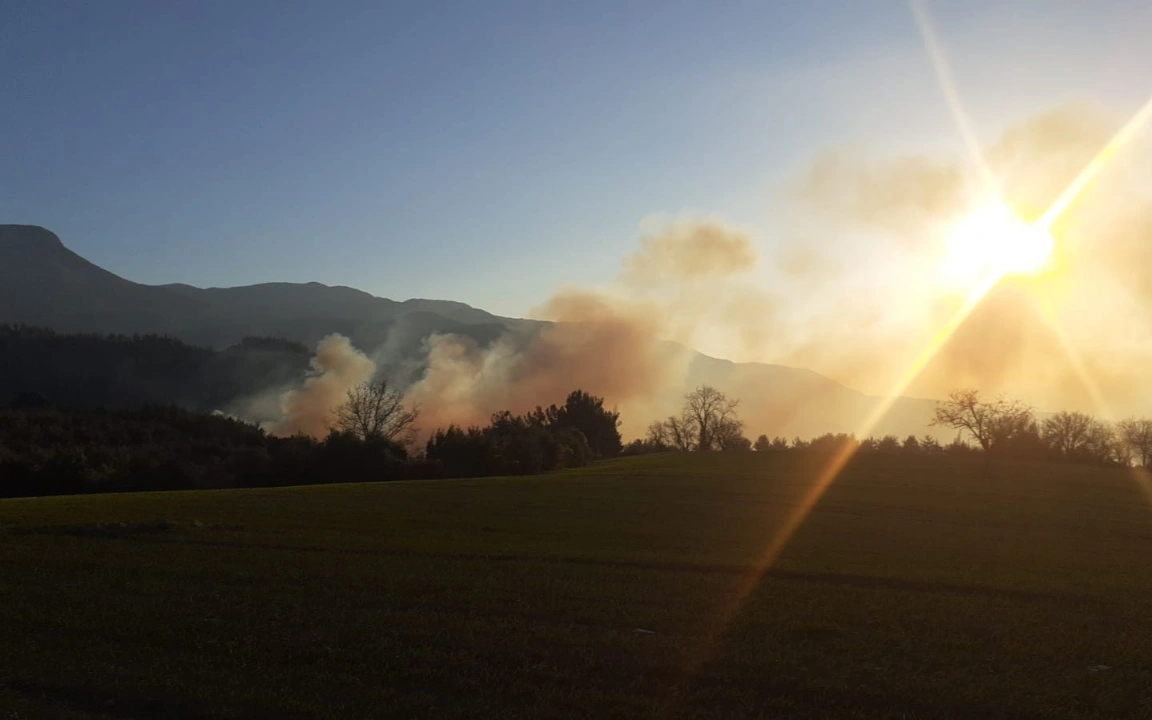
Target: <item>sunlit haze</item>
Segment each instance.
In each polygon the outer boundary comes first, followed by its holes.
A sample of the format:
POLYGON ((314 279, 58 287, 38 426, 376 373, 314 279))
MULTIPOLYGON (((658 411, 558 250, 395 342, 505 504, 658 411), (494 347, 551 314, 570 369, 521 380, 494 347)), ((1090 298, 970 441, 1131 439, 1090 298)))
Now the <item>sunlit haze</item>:
POLYGON ((989 274, 1004 276, 1015 274, 1034 275, 1043 270, 1051 260, 1055 242, 1051 234, 1047 229, 1030 225, 1016 216, 1000 202, 994 201, 957 220, 949 235, 948 246, 948 272, 974 281, 989 274))
POLYGON ((709 0, 705 1, 375 0, 0 0, 0 707, 9 718, 676 718, 1050 718, 1054 720, 1152 719, 1152 3, 1148 0, 709 0))
POLYGON ((143 3, 96 14, 63 3, 10 3, 2 53, 1 91, 20 112, 4 113, 0 216, 51 227, 85 258, 142 282, 225 286, 280 280, 351 286, 391 298, 430 297, 463 301, 498 314, 559 319, 557 299, 575 290, 669 338, 718 357, 807 367, 867 393, 887 394, 989 276, 1000 280, 910 382, 906 392, 934 398, 958 383, 1014 393, 1040 406, 1134 411, 1152 401, 1133 381, 1152 359, 1152 292, 1148 286, 1147 137, 1140 122, 1104 157, 1097 157, 1152 93, 1144 73, 1152 54, 1141 29, 1152 23, 1152 6, 1127 3, 929 3, 930 26, 903 2, 628 6, 588 3, 561 9, 514 3, 497 7, 349 4, 340 11, 299 4, 275 10, 210 3, 178 8, 143 3), (1097 379, 1098 399, 1085 389, 1080 366, 1097 379), (1096 157, 1099 171, 1076 182, 1096 157), (711 242, 729 253, 717 263, 711 242))

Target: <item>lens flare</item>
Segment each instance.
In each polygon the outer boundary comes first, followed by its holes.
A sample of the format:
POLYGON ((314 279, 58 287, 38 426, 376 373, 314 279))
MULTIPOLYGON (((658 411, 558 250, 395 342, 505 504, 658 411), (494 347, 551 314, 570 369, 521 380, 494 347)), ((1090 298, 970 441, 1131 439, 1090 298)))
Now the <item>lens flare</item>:
POLYGON ((1055 244, 1054 238, 1046 228, 1026 223, 999 201, 993 201, 971 213, 956 224, 948 236, 948 256, 945 262, 950 273, 970 280, 992 274, 998 277, 1014 275, 1037 275, 1050 264, 1055 244))
MULTIPOLYGON (((955 85, 947 59, 923 0, 908 0, 947 104, 986 192, 994 198, 957 225, 949 239, 950 266, 969 275, 967 302, 942 326, 886 396, 879 401, 854 435, 866 438, 963 323, 984 297, 1008 275, 1036 275, 1051 264, 1055 243, 1050 229, 1127 144, 1152 120, 1152 97, 1145 103, 1034 223, 1028 224, 1011 212, 1001 199, 999 183, 986 160, 955 85)), ((844 446, 827 461, 799 501, 780 524, 747 574, 739 582, 732 597, 720 609, 714 628, 696 654, 695 665, 687 670, 686 679, 712 655, 724 632, 762 577, 776 562, 792 538, 854 455, 852 446, 844 446)), ((1098 409, 1108 409, 1096 385, 1052 313, 1046 317, 1098 409)), ((1145 471, 1133 471, 1137 485, 1152 505, 1152 478, 1145 471)))

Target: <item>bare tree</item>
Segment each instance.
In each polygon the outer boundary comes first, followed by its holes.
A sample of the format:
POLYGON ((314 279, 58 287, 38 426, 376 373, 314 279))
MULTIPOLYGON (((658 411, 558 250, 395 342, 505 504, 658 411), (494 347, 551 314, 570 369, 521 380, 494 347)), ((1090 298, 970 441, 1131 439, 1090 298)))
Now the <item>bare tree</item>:
POLYGON ((1042 437, 1049 447, 1064 457, 1069 458, 1075 457, 1082 453, 1089 440, 1090 434, 1094 419, 1083 413, 1062 411, 1045 420, 1042 426, 1042 437))
POLYGON ((701 386, 685 397, 685 404, 680 416, 672 416, 663 421, 652 423, 648 429, 648 441, 680 451, 741 449, 750 444, 742 435, 743 424, 736 415, 737 400, 727 398, 723 393, 709 386, 701 386))
POLYGON ((990 401, 981 400, 978 390, 959 390, 951 392, 948 399, 937 404, 931 425, 947 427, 967 432, 980 446, 986 454, 997 445, 1006 443, 1025 433, 1034 430, 1035 424, 1031 407, 1017 401, 1010 401, 1000 398, 990 401))
POLYGON ((1080 458, 1086 461, 1103 464, 1130 464, 1130 458, 1127 446, 1120 439, 1115 429, 1111 424, 1093 418, 1088 430, 1087 437, 1080 458))
POLYGON ((1117 428, 1119 439, 1138 459, 1142 467, 1149 467, 1152 463, 1152 419, 1142 418, 1129 418, 1118 423, 1117 428))
POLYGON ((743 450, 751 450, 751 441, 743 436, 743 423, 737 419, 733 418, 720 421, 715 427, 712 440, 714 449, 726 451, 743 450))
POLYGON ((685 397, 685 405, 682 417, 683 421, 691 426, 696 436, 695 449, 701 451, 716 450, 720 449, 720 438, 731 434, 735 423, 735 431, 738 435, 742 427, 736 413, 738 400, 729 398, 712 386, 702 385, 685 397))
POLYGON ((664 421, 653 422, 648 429, 648 437, 649 441, 664 447, 680 451, 691 451, 694 447, 695 431, 684 419, 673 416, 664 421))
POLYGON ((651 444, 658 447, 667 448, 673 447, 670 430, 666 423, 662 421, 654 421, 648 427, 646 440, 651 444))
POLYGON ((389 386, 386 380, 364 382, 350 389, 343 405, 336 409, 333 427, 337 430, 354 434, 362 439, 376 438, 405 443, 411 441, 416 431, 415 424, 419 416, 419 407, 404 407, 402 392, 389 386))

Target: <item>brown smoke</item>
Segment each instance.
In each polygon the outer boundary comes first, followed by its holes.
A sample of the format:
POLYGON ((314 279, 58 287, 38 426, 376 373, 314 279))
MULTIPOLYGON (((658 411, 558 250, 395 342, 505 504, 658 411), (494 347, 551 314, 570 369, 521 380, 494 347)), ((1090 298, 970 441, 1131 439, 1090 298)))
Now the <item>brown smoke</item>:
POLYGON ((641 286, 702 278, 718 278, 749 271, 756 266, 758 253, 748 234, 715 220, 695 221, 681 220, 641 238, 641 249, 624 259, 624 280, 641 286))
POLYGON ((676 351, 659 343, 658 322, 649 308, 613 301, 593 293, 569 291, 552 298, 538 313, 555 323, 528 337, 509 332, 490 347, 481 347, 472 339, 454 335, 434 335, 427 340, 429 366, 423 378, 409 391, 407 401, 420 404, 424 424, 431 428, 450 424, 467 425, 485 423, 493 412, 506 409, 520 414, 538 405, 562 402, 569 391, 579 388, 605 398, 609 405, 635 409, 672 385, 676 351))
POLYGON ((927 221, 937 222, 955 214, 962 209, 968 187, 964 168, 925 157, 906 157, 883 163, 870 162, 865 158, 842 151, 829 151, 818 157, 804 173, 794 189, 795 197, 820 213, 825 222, 872 230, 892 231, 906 238, 908 231, 927 221))
MULTIPOLYGON (((560 400, 575 387, 603 396, 622 411, 626 435, 639 435, 648 421, 668 413, 703 366, 688 367, 691 355, 666 339, 732 359, 774 361, 809 368, 868 393, 886 394, 962 303, 966 289, 938 283, 947 227, 980 202, 980 183, 961 158, 917 157, 878 161, 840 151, 821 155, 791 188, 789 214, 798 218, 791 236, 774 242, 773 267, 781 284, 768 291, 755 274, 759 252, 749 233, 713 220, 679 220, 641 233, 639 249, 624 259, 620 276, 610 289, 561 292, 536 311, 536 316, 556 323, 538 332, 510 331, 488 347, 451 334, 428 339, 429 367, 408 397, 422 406, 427 427, 485 422, 492 412, 507 409, 518 412, 560 400)), ((1141 390, 1135 370, 1152 362, 1152 272, 1152 217, 1131 162, 1117 162, 1079 199, 1057 225, 1058 269, 1041 279, 1006 282, 985 298, 905 393, 931 399, 962 385, 1011 394, 1042 407, 1099 410, 1047 318, 1051 311, 1114 411, 1135 412, 1152 398, 1141 390)), ((1007 130, 987 153, 1008 204, 1028 219, 1041 212, 1093 156, 1117 127, 1116 119, 1081 105, 1041 114, 1007 130)), ((841 397, 815 376, 809 388, 765 387, 760 370, 703 364, 727 377, 730 389, 743 398, 750 429, 792 427, 814 432, 860 416, 860 407, 844 408, 840 419, 818 416, 841 397)))
POLYGON ((420 404, 425 427, 483 423, 497 410, 523 412, 541 404, 561 402, 568 392, 578 388, 602 397, 621 411, 625 434, 640 435, 648 422, 678 400, 687 370, 688 351, 667 340, 693 345, 708 339, 737 348, 761 347, 768 341, 764 331, 774 320, 773 298, 750 282, 735 282, 734 277, 754 269, 758 254, 749 235, 715 220, 680 220, 644 234, 639 251, 627 257, 617 287, 612 291, 570 290, 560 292, 532 313, 553 323, 534 333, 509 332, 488 347, 481 347, 472 339, 451 335, 434 336, 427 341, 429 355, 426 375, 409 390, 408 401, 420 404))
POLYGON ((302 387, 282 393, 280 400, 281 419, 266 425, 266 429, 272 434, 283 436, 302 434, 320 438, 329 432, 334 410, 343 403, 349 389, 372 378, 376 369, 375 363, 352 345, 348 338, 339 334, 332 334, 321 340, 311 361, 312 372, 304 381, 302 387))

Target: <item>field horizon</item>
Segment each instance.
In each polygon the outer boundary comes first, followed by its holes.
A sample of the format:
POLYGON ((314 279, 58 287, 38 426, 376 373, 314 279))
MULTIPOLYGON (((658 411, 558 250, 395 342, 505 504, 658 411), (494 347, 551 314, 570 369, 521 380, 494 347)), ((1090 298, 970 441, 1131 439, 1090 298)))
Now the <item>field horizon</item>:
POLYGON ((0 589, 0 609, 11 632, 0 639, 0 703, 12 717, 427 717, 1005 717, 1090 718, 1143 717, 1152 711, 1148 626, 1152 581, 1146 570, 1152 535, 1147 479, 1129 470, 1045 463, 1003 463, 984 474, 979 458, 861 455, 850 462, 769 570, 760 575, 762 551, 807 490, 823 459, 806 453, 646 455, 543 476, 15 499, 0 500, 0 562, 11 581, 0 589))

